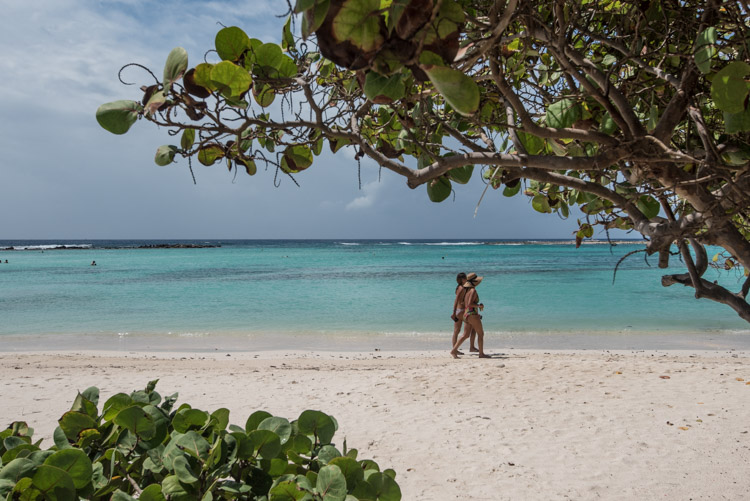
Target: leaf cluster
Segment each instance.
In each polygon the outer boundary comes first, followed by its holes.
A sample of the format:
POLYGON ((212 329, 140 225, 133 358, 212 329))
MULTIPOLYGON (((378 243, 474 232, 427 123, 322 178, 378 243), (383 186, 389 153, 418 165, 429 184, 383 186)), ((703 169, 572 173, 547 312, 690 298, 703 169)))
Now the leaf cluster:
POLYGON ((401 494, 392 469, 382 471, 374 461, 358 459, 356 449, 347 450, 345 441, 341 452, 332 441, 338 426, 335 419, 320 411, 306 410, 294 422, 259 410, 249 416, 243 427, 229 424, 229 410, 222 408, 211 413, 183 404, 175 407, 177 393, 164 398, 155 391, 156 381, 151 381, 144 390, 112 395, 99 410, 99 389, 92 387, 78 394, 70 410, 61 416, 54 434, 54 447, 41 449, 41 440, 33 442, 33 430, 23 422, 14 422, 0 434, 0 498, 9 500, 36 501, 66 501, 74 499, 125 501, 139 499, 143 501, 236 499, 266 501, 335 501, 364 500, 399 501, 401 494))

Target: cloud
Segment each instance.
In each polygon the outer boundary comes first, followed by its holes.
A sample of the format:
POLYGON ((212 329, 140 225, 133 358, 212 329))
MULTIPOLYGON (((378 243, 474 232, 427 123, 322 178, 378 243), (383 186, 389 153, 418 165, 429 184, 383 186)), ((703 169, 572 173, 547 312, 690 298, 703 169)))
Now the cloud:
POLYGON ((382 189, 384 184, 383 182, 373 181, 362 186, 362 195, 349 202, 345 207, 346 210, 358 210, 370 208, 375 204, 378 199, 378 196, 382 189))

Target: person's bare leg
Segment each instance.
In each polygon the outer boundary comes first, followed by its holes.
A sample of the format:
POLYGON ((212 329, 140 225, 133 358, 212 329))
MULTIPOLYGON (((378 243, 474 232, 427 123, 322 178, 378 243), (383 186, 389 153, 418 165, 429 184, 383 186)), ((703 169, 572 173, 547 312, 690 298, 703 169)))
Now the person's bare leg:
POLYGON ((476 332, 477 337, 478 353, 478 358, 490 358, 484 353, 483 346, 483 341, 484 335, 483 326, 480 318, 476 315, 472 315, 469 321, 471 326, 476 332))
MULTIPOLYGON (((456 318, 460 319, 456 322, 454 322, 454 331, 453 331, 451 347, 453 347, 456 345, 459 333, 461 332, 461 328, 463 324, 463 314, 458 314, 456 318)), ((462 354, 460 351, 458 354, 462 354)), ((472 344, 473 347, 473 341, 472 344)))
POLYGON ((470 352, 476 352, 480 351, 476 348, 476 332, 472 327, 472 330, 470 336, 470 352))
POLYGON ((472 327, 468 322, 464 322, 465 326, 464 331, 461 337, 457 341, 450 352, 453 358, 458 358, 459 351, 458 351, 462 343, 469 337, 472 327))

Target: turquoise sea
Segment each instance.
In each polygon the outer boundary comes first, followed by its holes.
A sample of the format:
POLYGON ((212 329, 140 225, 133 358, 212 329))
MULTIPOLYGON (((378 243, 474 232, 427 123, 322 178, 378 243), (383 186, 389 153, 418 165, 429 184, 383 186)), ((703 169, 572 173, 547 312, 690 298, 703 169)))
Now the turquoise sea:
MULTIPOLYGON (((516 348, 635 349, 657 348, 750 349, 750 326, 726 306, 694 299, 692 289, 679 286, 662 288, 656 257, 645 260, 643 252, 632 256, 621 264, 613 285, 613 270, 621 256, 644 245, 625 241, 613 247, 604 243, 576 246, 563 241, 312 240, 154 241, 0 241, 0 351, 37 349, 206 350, 307 349, 447 349, 452 329, 450 317, 457 271, 475 272, 485 277, 478 289, 484 308, 484 323, 489 351, 516 348), (138 248, 165 243, 216 245, 211 248, 138 248)), ((741 278, 736 273, 708 271, 709 278, 738 290, 741 278)), ((682 272, 677 256, 673 272, 682 272)))

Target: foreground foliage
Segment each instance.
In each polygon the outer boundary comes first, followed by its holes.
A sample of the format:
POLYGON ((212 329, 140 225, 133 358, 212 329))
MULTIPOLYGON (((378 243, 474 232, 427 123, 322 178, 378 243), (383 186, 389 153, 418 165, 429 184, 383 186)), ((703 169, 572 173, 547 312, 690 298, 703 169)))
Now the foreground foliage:
POLYGON ((596 0, 558 1, 532 0, 297 0, 278 44, 261 42, 234 26, 218 31, 210 60, 189 68, 187 53, 180 47, 169 53, 162 78, 145 87, 141 101, 119 101, 101 106, 96 115, 101 126, 122 135, 141 117, 180 135, 179 143, 158 148, 155 163, 168 166, 179 155, 209 166, 220 162, 255 175, 258 161, 290 176, 308 169, 327 142, 333 152, 347 146, 406 178, 411 188, 425 184, 428 197, 437 203, 448 198, 455 184, 466 184, 479 164, 483 179, 506 196, 527 195, 534 210, 568 217, 573 206, 585 213, 576 235, 578 242, 593 236, 595 227, 639 231, 648 241, 645 252, 659 255, 659 266, 666 267, 675 247, 688 272, 663 277, 663 285, 681 284, 693 287, 696 295, 726 304, 750 322, 748 267, 750 254, 750 8, 747 1, 596 0), (737 272, 737 293, 703 277, 709 267, 737 272), (709 260, 704 245, 721 246, 724 250, 709 260), (300 22, 301 39, 291 22, 300 22))
POLYGON ((294 422, 259 410, 248 417, 244 427, 229 424, 229 411, 223 408, 210 413, 183 404, 174 409, 177 393, 163 399, 155 390, 156 381, 151 381, 145 390, 113 395, 98 411, 99 389, 92 387, 77 395, 70 411, 62 416, 54 433, 55 446, 45 450, 32 440, 33 430, 23 422, 14 422, 0 434, 0 495, 3 499, 30 501, 40 500, 63 501, 78 499, 125 501, 139 499, 144 501, 238 499, 263 501, 339 501, 362 500, 399 501, 401 494, 392 469, 381 472, 374 460, 358 460, 356 449, 339 451, 332 442, 337 426, 335 419, 319 411, 306 410, 294 422))

